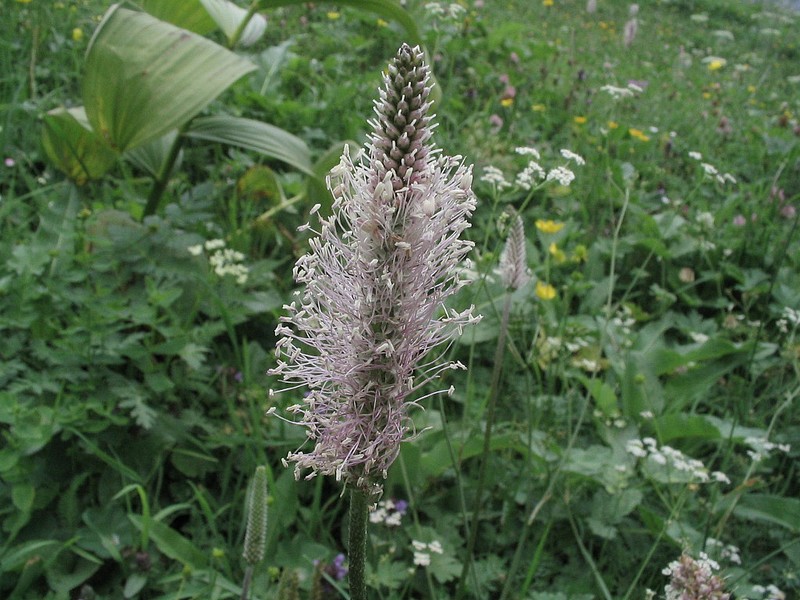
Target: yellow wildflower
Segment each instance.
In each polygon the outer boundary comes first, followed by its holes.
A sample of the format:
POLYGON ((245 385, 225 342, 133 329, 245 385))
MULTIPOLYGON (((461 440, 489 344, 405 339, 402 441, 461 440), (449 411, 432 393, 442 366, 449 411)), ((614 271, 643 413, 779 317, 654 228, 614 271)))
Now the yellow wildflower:
POLYGON ((574 123, 579 124, 584 124, 587 122, 587 118, 584 116, 575 116, 573 119, 574 123))
POLYGON ((635 128, 629 128, 628 132, 630 136, 643 142, 646 142, 650 140, 650 137, 646 135, 643 131, 635 128))
POLYGON ((608 128, 611 130, 615 129, 619 127, 619 124, 616 122, 612 120, 609 120, 607 123, 608 128))
POLYGON ((378 18, 377 21, 377 25, 380 27, 386 27, 390 24, 388 22, 380 18, 378 18))
POLYGON ((72 30, 72 40, 76 42, 80 42, 83 38, 84 37, 84 33, 82 29, 77 27, 72 30))
POLYGON ((508 107, 512 106, 514 101, 513 98, 503 98, 500 102, 502 106, 507 108, 508 107))
POLYGON ((747 91, 752 94, 753 93, 755 93, 757 88, 753 85, 748 85, 747 87, 747 91))
POLYGON ((559 223, 552 220, 546 220, 538 219, 535 223, 536 227, 541 231, 548 234, 553 234, 558 232, 564 227, 564 223, 559 223))
POLYGON ((542 6, 548 7, 553 6, 554 2, 554 0, 543 0, 542 4, 544 5, 542 6))
POLYGON ((341 15, 339 12, 335 11, 329 11, 328 13, 327 11, 327 16, 330 20, 334 20, 339 19, 341 15))
POLYGON ((708 64, 708 69, 711 71, 715 71, 721 69, 724 65, 725 63, 721 60, 716 59, 711 61, 708 64))
POLYGON ((546 106, 543 104, 533 104, 530 109, 534 111, 535 112, 542 112, 546 111, 546 106))
POLYGON ((560 249, 558 247, 556 243, 552 242, 548 248, 549 253, 553 256, 556 263, 561 264, 566 261, 566 256, 564 252, 560 249))
POLYGON ((535 287, 535 292, 536 296, 542 300, 548 301, 554 299, 556 296, 556 292, 555 288, 551 285, 538 280, 535 287))

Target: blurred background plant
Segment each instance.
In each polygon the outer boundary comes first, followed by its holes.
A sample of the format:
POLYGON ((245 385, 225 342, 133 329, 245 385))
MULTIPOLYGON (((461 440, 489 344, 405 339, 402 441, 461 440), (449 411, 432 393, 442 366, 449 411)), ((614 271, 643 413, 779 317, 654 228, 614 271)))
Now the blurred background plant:
POLYGON ((624 47, 629 2, 600 0, 589 13, 583 0, 432 3, 337 2, 180 2, 196 23, 166 18, 172 2, 129 3, 114 9, 101 0, 13 1, 4 3, 0 49, 0 233, 0 596, 11 598, 237 598, 242 591, 246 485, 258 465, 265 465, 270 513, 262 560, 253 570, 250 598, 345 598, 346 511, 335 487, 321 480, 297 483, 279 459, 303 443, 303 432, 264 414, 296 400, 267 397, 275 324, 292 292, 291 265, 306 249, 306 235, 296 231, 316 202, 329 214, 328 196, 320 180, 347 140, 363 141, 381 71, 402 41, 416 34, 427 47, 441 93, 436 109, 438 145, 476 164, 475 272, 480 282, 462 291, 453 307, 476 305, 485 318, 448 351, 469 370, 447 375, 456 392, 415 413, 418 436, 403 448, 372 517, 369 585, 379 598, 451 598, 468 558, 463 596, 542 599, 663 597, 677 559, 716 561, 733 597, 788 599, 800 591, 800 483, 798 479, 798 198, 800 193, 798 15, 764 3, 721 0, 659 0, 639 5, 636 37, 624 47), (530 281, 511 294, 500 384, 490 385, 507 290, 496 270, 508 232, 507 208, 514 207, 524 222, 530 281), (165 73, 148 101, 118 88, 128 76, 165 73), (190 44, 180 69, 157 62, 171 38, 190 44), (493 394, 497 403, 487 454, 483 447, 493 394), (465 558, 475 505, 478 542, 465 558), (178 94, 188 89, 197 103, 191 111, 178 94), (218 60, 227 78, 206 77, 218 60), (239 28, 250 12, 254 27, 239 28))

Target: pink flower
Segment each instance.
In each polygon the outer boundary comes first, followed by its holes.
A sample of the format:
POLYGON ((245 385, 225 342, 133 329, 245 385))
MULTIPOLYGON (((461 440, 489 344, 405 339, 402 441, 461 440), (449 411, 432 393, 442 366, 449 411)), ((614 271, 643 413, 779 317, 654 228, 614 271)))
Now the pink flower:
POLYGON ((466 324, 478 321, 472 308, 459 312, 447 308, 443 302, 466 283, 459 267, 474 244, 460 238, 475 207, 471 170, 457 157, 442 156, 431 141, 429 72, 421 50, 404 44, 388 67, 376 106, 372 133, 364 150, 352 158, 347 148, 327 180, 334 199, 332 216, 320 219, 320 229, 310 241, 311 251, 296 262, 295 279, 305 287, 277 328, 277 367, 269 371, 291 385, 309 389, 302 403, 287 409, 298 416, 315 447, 306 452, 293 452, 286 458, 296 463, 295 475, 309 469, 308 479, 318 474, 329 475, 371 493, 380 490, 379 482, 397 456, 400 444, 412 426, 407 410, 416 403, 408 398, 447 368, 464 368, 459 364, 435 360, 421 364, 431 349, 452 339, 466 324))
POLYGON ((733 224, 738 227, 742 227, 746 225, 746 219, 743 215, 739 214, 735 216, 733 220, 733 224))
POLYGON ((780 215, 787 219, 791 219, 795 218, 796 214, 796 210, 794 206, 789 204, 787 204, 781 207, 780 211, 780 215))
POLYGON ((492 128, 495 132, 502 128, 504 123, 503 118, 496 114, 492 114, 489 118, 489 122, 492 128))
POLYGON ((5 158, 4 163, 6 167, 10 168, 14 167, 16 163, 14 159, 10 157, 6 157, 8 158, 5 158))

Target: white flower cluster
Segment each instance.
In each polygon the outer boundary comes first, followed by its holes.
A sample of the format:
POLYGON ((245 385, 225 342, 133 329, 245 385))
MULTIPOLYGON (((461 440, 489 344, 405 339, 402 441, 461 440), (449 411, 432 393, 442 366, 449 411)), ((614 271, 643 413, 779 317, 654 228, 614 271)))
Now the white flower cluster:
MULTIPOLYGON (((575 178, 574 172, 565 165, 554 167, 548 171, 543 168, 539 162, 541 158, 540 153, 535 148, 525 146, 515 148, 516 153, 530 158, 525 168, 516 175, 515 185, 522 190, 530 190, 538 183, 543 180, 547 182, 555 181, 566 188, 575 178)), ((486 166, 480 180, 493 186, 497 192, 512 187, 511 183, 507 180, 501 170, 493 166, 486 166)), ((585 165, 585 158, 567 149, 563 149, 559 152, 563 158, 580 166, 585 165)))
POLYGON ((760 594, 760 600, 784 600, 787 598, 786 594, 773 584, 770 584, 766 586, 756 585, 751 588, 753 593, 760 594))
POLYGON ((414 558, 413 560, 415 565, 426 567, 430 565, 431 561, 431 553, 442 554, 443 550, 441 543, 439 541, 435 541, 428 543, 412 540, 412 545, 414 552, 414 558))
POLYGON ((601 90, 611 95, 614 100, 620 100, 618 99, 633 97, 637 93, 643 92, 642 88, 630 82, 627 87, 620 87, 612 85, 605 85, 600 88, 601 90))
POLYGON ((493 185, 498 192, 511 187, 511 184, 506 180, 502 171, 498 168, 490 165, 484 168, 483 174, 480 178, 480 180, 491 185, 493 185))
POLYGON ((461 18, 466 13, 466 9, 462 6, 456 3, 446 4, 438 2, 431 2, 425 5, 425 9, 432 18, 447 18, 457 20, 461 18))
POLYGON ((777 444, 769 441, 765 438, 748 437, 743 441, 752 449, 747 451, 747 454, 753 462, 759 462, 767 458, 774 449, 784 453, 788 453, 791 449, 790 444, 777 444))
POLYGON ((396 527, 400 525, 407 508, 407 503, 403 501, 396 502, 390 498, 386 500, 381 500, 371 511, 369 515, 370 522, 375 524, 382 523, 387 526, 392 527, 396 527))
POLYGON ((715 471, 709 474, 708 470, 701 461, 688 457, 678 450, 668 446, 658 447, 657 441, 651 437, 646 437, 642 439, 631 439, 626 444, 626 452, 638 458, 645 458, 659 465, 665 466, 678 471, 689 473, 693 479, 703 483, 713 480, 720 483, 730 484, 729 477, 720 471, 715 471))
POLYGON ((714 538, 710 537, 706 539, 706 545, 714 554, 719 556, 720 559, 724 559, 734 564, 738 565, 742 564, 740 553, 740 549, 736 546, 732 545, 727 545, 714 538))
POLYGON ((194 245, 187 248, 188 252, 194 256, 199 256, 205 252, 208 253, 208 260, 217 276, 222 277, 229 275, 233 276, 239 285, 243 285, 248 279, 249 270, 247 266, 242 264, 245 258, 244 254, 229 248, 225 248, 225 241, 221 239, 208 240, 203 244, 194 245))

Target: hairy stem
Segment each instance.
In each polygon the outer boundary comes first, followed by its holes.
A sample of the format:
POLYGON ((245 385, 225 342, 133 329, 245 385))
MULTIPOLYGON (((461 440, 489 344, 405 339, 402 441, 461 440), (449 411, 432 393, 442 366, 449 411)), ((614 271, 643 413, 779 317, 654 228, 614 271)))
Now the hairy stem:
POLYGON ((368 517, 368 497, 366 492, 353 486, 350 496, 349 523, 349 566, 348 577, 351 600, 366 600, 367 596, 366 591, 365 566, 366 562, 367 523, 368 517))

